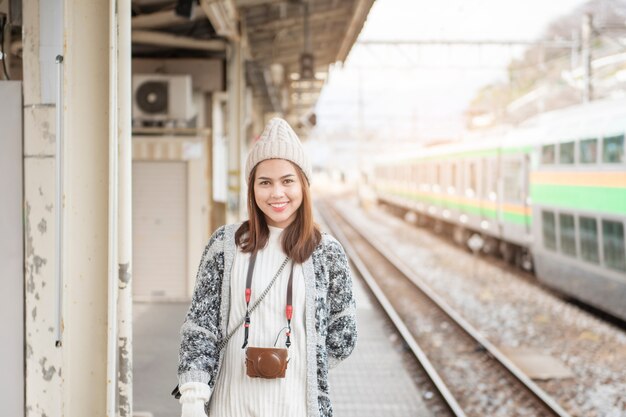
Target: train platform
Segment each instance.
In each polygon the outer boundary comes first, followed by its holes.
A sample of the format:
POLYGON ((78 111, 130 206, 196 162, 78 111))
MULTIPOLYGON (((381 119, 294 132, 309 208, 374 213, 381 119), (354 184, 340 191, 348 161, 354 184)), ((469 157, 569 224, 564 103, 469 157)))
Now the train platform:
MULTIPOLYGON (((381 312, 373 304, 359 279, 355 277, 359 339, 353 354, 329 373, 332 400, 336 417, 380 417, 431 416, 421 400, 422 396, 403 364, 402 354, 395 345, 381 312)), ((189 303, 135 303, 133 315, 134 335, 134 410, 136 417, 172 417, 180 414, 180 404, 169 395, 176 382, 176 372, 179 337, 179 329, 189 303)))

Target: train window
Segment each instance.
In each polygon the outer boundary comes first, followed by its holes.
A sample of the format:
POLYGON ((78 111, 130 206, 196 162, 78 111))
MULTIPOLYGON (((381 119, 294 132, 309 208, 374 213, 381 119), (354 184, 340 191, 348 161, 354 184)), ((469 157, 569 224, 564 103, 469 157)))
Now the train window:
POLYGON ((603 241, 604 261, 606 266, 612 269, 622 271, 626 271, 625 242, 623 223, 614 221, 604 220, 602 222, 603 241))
POLYGON ((620 163, 624 161, 624 135, 617 136, 609 137, 603 139, 603 163, 620 163))
POLYGON ((488 172, 489 174, 488 198, 493 201, 497 200, 498 178, 498 161, 495 159, 493 159, 490 164, 490 168, 488 172))
POLYGON ((587 164, 588 163, 597 163, 597 145, 598 139, 586 139, 580 141, 579 146, 579 162, 587 164))
POLYGON ((432 191, 437 183, 437 165, 434 161, 430 166, 428 170, 428 178, 430 186, 431 191, 432 191))
POLYGON ((480 177, 482 181, 481 188, 482 188, 481 193, 481 197, 484 198, 489 198, 489 162, 485 159, 483 159, 482 164, 482 166, 480 170, 480 177))
POLYGON ((556 231, 555 216, 553 212, 547 211, 542 211, 542 230, 544 246, 548 249, 556 250, 556 231))
POLYGON ((580 241, 581 255, 584 260, 590 262, 597 264, 599 263, 598 236, 597 223, 596 219, 582 216, 579 219, 579 225, 580 241))
POLYGON ((430 163, 426 163, 424 167, 423 178, 423 182, 426 186, 430 187, 430 168, 431 164, 430 163))
POLYGON ((523 202, 523 182, 522 161, 515 159, 510 159, 508 160, 504 160, 502 164, 503 190, 503 197, 504 201, 520 203, 523 202))
POLYGON ((561 251, 565 254, 568 255, 576 256, 576 234, 574 216, 567 214, 559 214, 559 218, 561 251))
POLYGON ((544 164, 553 164, 555 161, 555 145, 543 145, 542 147, 541 158, 541 163, 544 164))
POLYGON ((474 162, 470 162, 469 165, 469 180, 468 187, 471 191, 473 194, 471 195, 475 195, 477 190, 477 182, 476 163, 474 162))
POLYGON ((559 144, 559 164, 574 164, 575 151, 574 142, 568 142, 559 144))
POLYGON ((454 193, 458 187, 457 186, 457 168, 456 163, 452 163, 451 166, 451 174, 450 183, 453 190, 454 193))
POLYGON ((430 182, 430 163, 426 163, 423 168, 422 173, 422 179, 424 185, 429 186, 430 182))

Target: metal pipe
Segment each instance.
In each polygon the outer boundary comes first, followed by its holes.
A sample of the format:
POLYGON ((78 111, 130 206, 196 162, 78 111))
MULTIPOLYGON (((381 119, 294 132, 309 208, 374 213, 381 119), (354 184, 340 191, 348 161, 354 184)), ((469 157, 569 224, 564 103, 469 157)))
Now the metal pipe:
POLYGON ((109 0, 109 125, 109 155, 108 202, 108 296, 107 319, 107 390, 106 400, 107 416, 115 416, 117 411, 116 405, 117 385, 117 254, 117 180, 118 125, 117 120, 118 109, 117 98, 117 83, 118 71, 117 64, 118 42, 117 31, 118 33, 117 0, 109 0))
POLYGON ((56 196, 55 200, 56 214, 56 243, 55 247, 56 267, 56 290, 57 300, 55 312, 56 316, 56 336, 55 347, 61 347, 62 343, 62 313, 63 291, 63 277, 62 273, 63 267, 63 212, 64 200, 63 195, 64 191, 63 186, 63 94, 63 55, 57 55, 55 61, 57 65, 57 88, 56 113, 56 164, 55 168, 56 196))
POLYGON ((118 417, 131 417, 133 413, 132 390, 132 251, 132 128, 131 111, 132 107, 131 74, 131 49, 132 45, 131 36, 131 2, 118 0, 118 60, 117 65, 118 83, 117 87, 118 97, 118 128, 119 140, 118 155, 119 159, 118 220, 118 259, 117 284, 118 288, 117 321, 118 326, 117 343, 118 377, 117 395, 118 403, 118 417))
POLYGON ((173 47, 190 49, 214 51, 225 51, 226 45, 224 41, 220 40, 202 40, 152 31, 142 30, 132 30, 132 39, 133 43, 166 47, 173 47))

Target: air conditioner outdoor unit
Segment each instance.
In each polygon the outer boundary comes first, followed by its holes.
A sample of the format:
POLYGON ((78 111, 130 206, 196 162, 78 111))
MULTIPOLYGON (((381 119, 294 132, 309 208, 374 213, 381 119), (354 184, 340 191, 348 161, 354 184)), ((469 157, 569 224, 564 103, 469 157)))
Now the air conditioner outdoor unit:
POLYGON ((133 79, 133 125, 171 125, 179 127, 185 126, 196 114, 192 98, 192 81, 190 75, 134 74, 133 79))

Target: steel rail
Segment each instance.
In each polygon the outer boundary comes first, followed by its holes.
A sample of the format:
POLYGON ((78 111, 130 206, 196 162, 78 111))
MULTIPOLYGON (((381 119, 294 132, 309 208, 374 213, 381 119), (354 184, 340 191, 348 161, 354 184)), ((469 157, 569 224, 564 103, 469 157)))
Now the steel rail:
MULTIPOLYGON (((495 359, 538 400, 548 409, 559 417, 572 417, 557 402, 536 384, 498 349, 458 313, 441 297, 425 283, 425 281, 402 260, 370 233, 355 225, 353 221, 345 216, 338 210, 332 207, 333 212, 352 228, 397 269, 404 275, 421 291, 428 297, 452 320, 470 337, 482 346, 495 359)), ((324 203, 327 208, 331 205, 324 203)), ((346 241, 344 236, 342 244, 346 241)))
POLYGON ((319 211, 325 223, 336 237, 340 240, 350 260, 373 294, 378 302, 394 325, 401 336, 439 393, 451 413, 457 417, 466 417, 465 413, 447 386, 413 336, 382 290, 378 285, 375 280, 354 248, 340 228, 331 217, 319 211))

